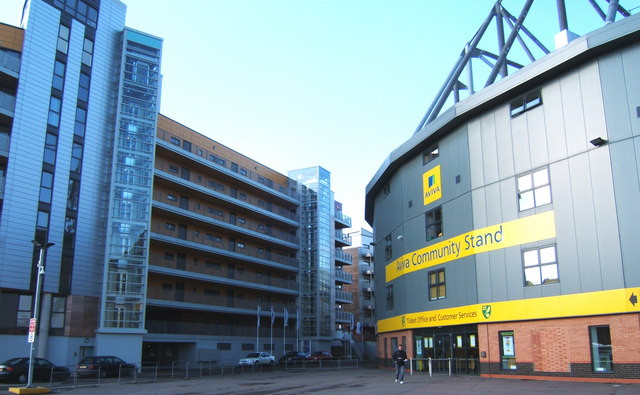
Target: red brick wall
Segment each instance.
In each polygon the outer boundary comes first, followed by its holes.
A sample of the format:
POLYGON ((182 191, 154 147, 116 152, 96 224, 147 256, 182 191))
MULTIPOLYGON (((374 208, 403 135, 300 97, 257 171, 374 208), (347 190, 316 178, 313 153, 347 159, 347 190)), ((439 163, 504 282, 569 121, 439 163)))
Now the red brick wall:
POLYGON ((486 352, 486 357, 481 358, 481 362, 500 363, 499 332, 513 330, 515 343, 516 363, 531 363, 535 372, 570 372, 570 363, 591 363, 591 352, 589 336, 589 326, 602 325, 609 325, 611 334, 613 359, 614 364, 618 363, 640 363, 640 314, 623 314, 619 315, 586 317, 565 319, 484 324, 478 325, 480 350, 486 352))

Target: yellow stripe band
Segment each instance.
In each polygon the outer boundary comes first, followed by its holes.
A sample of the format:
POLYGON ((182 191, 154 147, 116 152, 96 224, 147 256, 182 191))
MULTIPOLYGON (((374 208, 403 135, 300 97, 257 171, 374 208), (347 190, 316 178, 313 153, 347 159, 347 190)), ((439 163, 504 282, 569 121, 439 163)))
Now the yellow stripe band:
POLYGON ((377 321, 377 329, 379 333, 408 329, 441 326, 545 319, 614 314, 636 312, 640 312, 640 288, 621 289, 557 296, 461 306, 459 307, 413 313, 393 317, 377 321))
POLYGON ((386 266, 385 271, 387 283, 403 275, 437 265, 480 253, 556 237, 554 211, 549 211, 543 213, 471 231, 409 253, 405 254, 386 266))

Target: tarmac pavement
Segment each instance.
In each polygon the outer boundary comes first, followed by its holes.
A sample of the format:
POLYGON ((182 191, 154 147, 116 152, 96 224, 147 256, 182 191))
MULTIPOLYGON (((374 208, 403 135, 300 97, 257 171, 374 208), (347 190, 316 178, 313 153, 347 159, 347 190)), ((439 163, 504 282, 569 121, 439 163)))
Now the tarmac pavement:
MULTIPOLYGON (((97 386, 70 388, 55 388, 54 393, 73 395, 104 395, 109 394, 144 395, 254 394, 265 394, 291 395, 310 394, 435 394, 441 395, 474 394, 571 394, 590 395, 594 394, 623 395, 640 394, 640 384, 622 384, 489 378, 474 376, 454 376, 438 375, 431 377, 424 373, 411 375, 407 371, 404 384, 395 383, 393 370, 370 367, 312 370, 266 370, 262 372, 246 373, 231 375, 122 384, 107 382, 97 386)), ((11 394, 3 385, 0 394, 11 394)))

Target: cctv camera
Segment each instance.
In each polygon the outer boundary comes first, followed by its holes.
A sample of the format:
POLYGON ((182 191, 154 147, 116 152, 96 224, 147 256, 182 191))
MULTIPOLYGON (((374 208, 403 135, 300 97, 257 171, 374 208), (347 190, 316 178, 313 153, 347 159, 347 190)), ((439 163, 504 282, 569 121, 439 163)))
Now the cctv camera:
POLYGON ((398 241, 399 240, 402 240, 403 239, 403 235, 401 235, 397 236, 398 241))

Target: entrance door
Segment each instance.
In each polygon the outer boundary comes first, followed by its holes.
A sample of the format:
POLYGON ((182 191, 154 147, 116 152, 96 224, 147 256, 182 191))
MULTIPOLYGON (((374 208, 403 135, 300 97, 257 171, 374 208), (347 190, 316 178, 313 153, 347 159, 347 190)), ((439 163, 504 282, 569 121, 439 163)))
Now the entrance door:
POLYGON ((432 364, 434 372, 448 373, 449 369, 449 360, 452 356, 451 343, 451 334, 434 334, 433 351, 433 359, 432 364))

